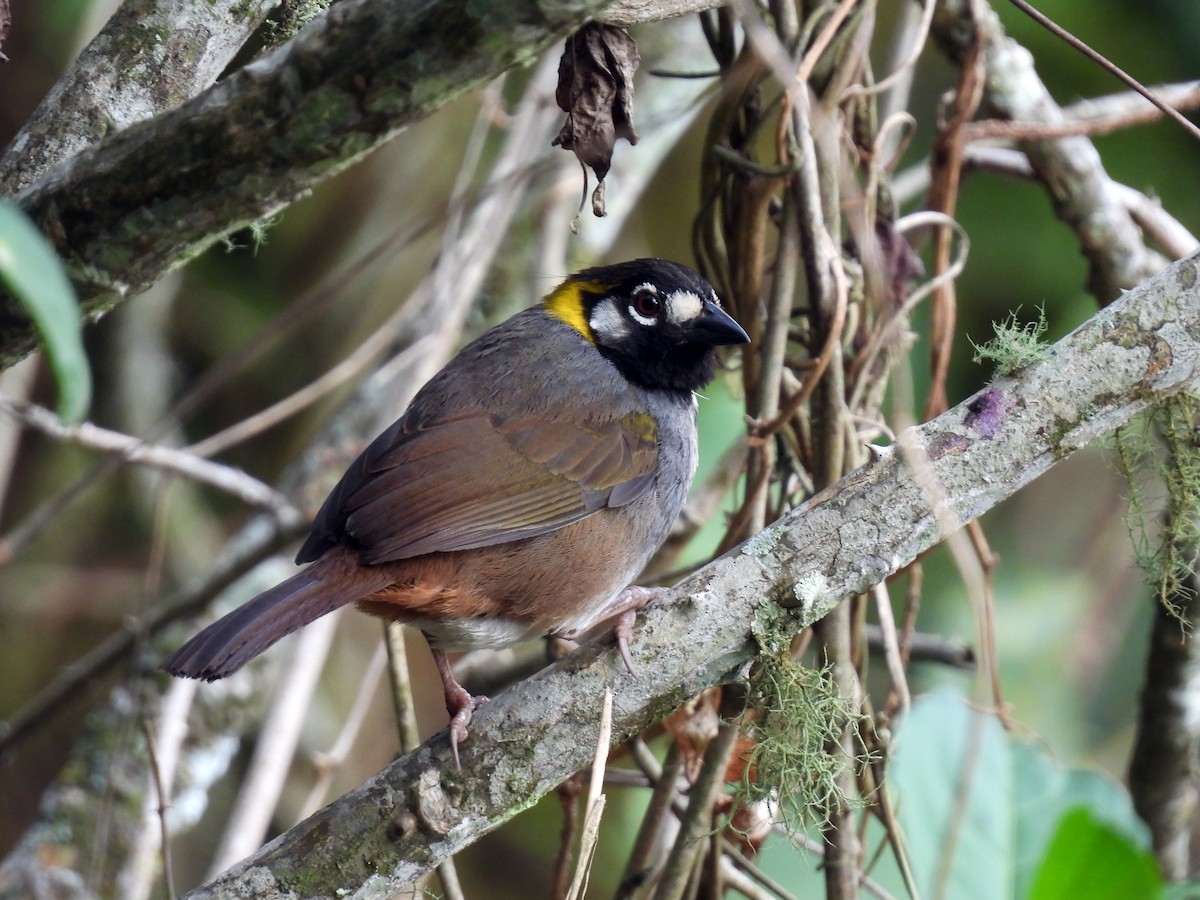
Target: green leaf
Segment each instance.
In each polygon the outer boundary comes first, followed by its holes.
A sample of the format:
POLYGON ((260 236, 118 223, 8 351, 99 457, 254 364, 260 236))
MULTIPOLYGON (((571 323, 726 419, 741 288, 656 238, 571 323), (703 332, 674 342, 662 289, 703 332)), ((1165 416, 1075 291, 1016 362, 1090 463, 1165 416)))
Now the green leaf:
POLYGON ((0 199, 0 279, 32 319, 39 333, 59 389, 58 414, 65 422, 78 422, 85 416, 91 400, 91 376, 82 342, 82 323, 75 294, 59 260, 46 240, 19 208, 10 202, 0 199))
POLYGON ((915 704, 897 732, 888 784, 897 807, 916 884, 922 897, 970 897, 974 900, 1009 900, 1013 897, 1014 813, 1010 752, 1005 735, 994 717, 973 713, 959 697, 940 692, 915 704))
POLYGON ((1018 868, 1017 897, 1028 897, 1048 848, 1061 829, 1064 818, 1083 808, 1095 820, 1123 838, 1135 852, 1149 847, 1149 837, 1144 823, 1138 818, 1124 789, 1113 780, 1097 772, 1065 768, 1059 765, 1039 746, 1014 742, 1012 750, 1015 783, 1020 786, 1017 802, 1017 844, 1018 868))
MULTIPOLYGON (((1119 840, 1125 857, 1143 861, 1149 842, 1145 827, 1137 817, 1123 788, 1104 774, 1061 767, 1040 746, 1012 740, 995 717, 971 710, 963 699, 945 691, 918 701, 898 729, 887 783, 898 813, 916 883, 923 897, 961 897, 1024 900, 1040 890, 1050 852, 1068 853, 1057 845, 1064 823, 1082 809, 1094 827, 1070 834, 1088 838, 1068 850, 1122 856, 1111 848, 1119 840)), ((1137 885, 1145 874, 1141 862, 1131 862, 1128 878, 1137 885)), ((1157 897, 1157 886, 1149 893, 1126 893, 1126 897, 1157 897)), ((1151 862, 1152 885, 1160 884, 1151 862)), ((1091 898, 1092 894, 1079 890, 1074 896, 1091 898)), ((1071 861, 1060 855, 1059 866, 1071 861)), ((1123 884, 1113 873, 1111 881, 1123 884)))
POLYGON ((1152 855, 1136 847, 1126 834, 1121 833, 1081 805, 1063 816, 1046 852, 1029 894, 1030 900, 1074 900, 1085 897, 1089 900, 1127 900, 1159 897, 1162 884, 1152 855))

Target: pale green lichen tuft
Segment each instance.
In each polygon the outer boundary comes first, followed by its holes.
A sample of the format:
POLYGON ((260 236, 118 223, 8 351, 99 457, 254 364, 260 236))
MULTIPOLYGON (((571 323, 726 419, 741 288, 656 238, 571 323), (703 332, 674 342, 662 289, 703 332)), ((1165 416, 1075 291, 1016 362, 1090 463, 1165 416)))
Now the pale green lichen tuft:
POLYGON ((1195 585, 1200 576, 1200 473, 1200 397, 1183 393, 1159 405, 1116 432, 1115 446, 1117 462, 1130 487, 1126 520, 1139 566, 1146 574, 1161 603, 1187 627, 1183 611, 1195 598, 1195 585))
POLYGON ((1022 324, 1018 320, 1016 311, 1011 312, 1005 321, 993 324, 995 337, 981 345, 971 342, 975 352, 973 358, 974 363, 991 362, 1000 376, 1006 376, 1028 365, 1044 359, 1048 346, 1041 341, 1048 327, 1044 307, 1039 307, 1036 320, 1022 324))
POLYGON ((751 675, 750 705, 755 714, 748 717, 745 732, 752 742, 743 779, 736 792, 743 803, 770 803, 782 825, 795 834, 811 824, 826 825, 835 811, 862 803, 844 794, 837 780, 848 765, 862 766, 866 757, 849 758, 840 752, 840 736, 860 718, 849 701, 841 696, 829 670, 804 667, 784 653, 761 655, 751 675))

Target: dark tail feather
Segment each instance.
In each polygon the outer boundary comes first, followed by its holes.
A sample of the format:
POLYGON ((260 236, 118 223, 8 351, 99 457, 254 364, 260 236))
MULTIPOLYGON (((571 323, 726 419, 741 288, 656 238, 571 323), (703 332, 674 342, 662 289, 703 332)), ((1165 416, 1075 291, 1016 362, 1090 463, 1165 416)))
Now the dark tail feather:
POLYGON ((172 675, 212 681, 229 675, 287 635, 322 616, 368 595, 386 584, 365 584, 362 578, 333 578, 322 582, 318 565, 301 572, 263 593, 204 629, 173 653, 162 663, 161 668, 172 675))

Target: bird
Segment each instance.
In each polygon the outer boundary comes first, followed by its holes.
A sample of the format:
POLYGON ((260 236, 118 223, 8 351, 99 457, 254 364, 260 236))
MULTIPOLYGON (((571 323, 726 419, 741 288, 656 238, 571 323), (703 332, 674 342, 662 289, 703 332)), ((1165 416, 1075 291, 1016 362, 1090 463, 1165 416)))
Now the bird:
POLYGON ((171 675, 212 681, 229 675, 293 631, 345 605, 423 631, 434 657, 450 717, 449 740, 456 766, 474 712, 488 699, 467 693, 454 677, 446 652, 506 646, 548 634, 573 639, 613 622, 619 652, 632 674, 628 643, 635 615, 657 593, 632 584, 664 540, 683 505, 697 466, 696 392, 715 377, 716 347, 746 343, 750 337, 723 308, 711 284, 688 266, 662 259, 639 259, 573 273, 540 301, 473 339, 419 390, 404 413, 364 449, 323 502, 295 559, 306 568, 204 628, 161 663, 171 675))

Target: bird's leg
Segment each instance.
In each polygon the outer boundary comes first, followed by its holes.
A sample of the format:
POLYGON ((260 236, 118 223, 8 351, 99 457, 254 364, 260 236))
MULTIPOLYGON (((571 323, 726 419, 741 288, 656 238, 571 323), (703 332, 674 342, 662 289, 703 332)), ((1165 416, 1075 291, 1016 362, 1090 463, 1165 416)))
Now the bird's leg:
POLYGON ((630 675, 636 676, 629 649, 629 643, 637 612, 663 593, 666 589, 630 586, 625 589, 599 611, 587 625, 559 634, 568 640, 577 640, 596 628, 598 624, 604 624, 613 620, 612 631, 617 648, 630 675))
POLYGON ((431 646, 431 652, 438 672, 443 684, 446 707, 451 717, 450 724, 450 741, 452 752, 457 769, 461 770, 458 745, 468 737, 468 727, 471 721, 473 713, 490 699, 484 696, 474 696, 461 686, 453 674, 451 666, 444 652, 431 646))

